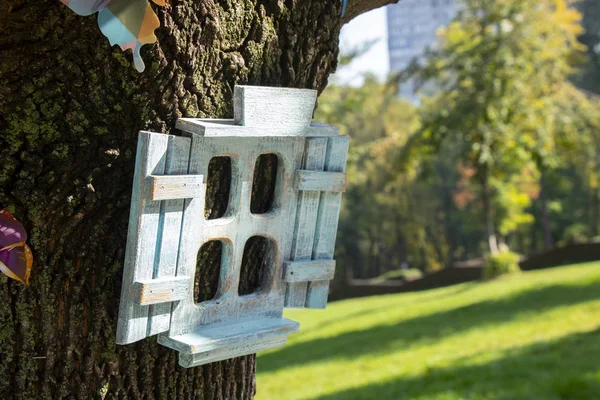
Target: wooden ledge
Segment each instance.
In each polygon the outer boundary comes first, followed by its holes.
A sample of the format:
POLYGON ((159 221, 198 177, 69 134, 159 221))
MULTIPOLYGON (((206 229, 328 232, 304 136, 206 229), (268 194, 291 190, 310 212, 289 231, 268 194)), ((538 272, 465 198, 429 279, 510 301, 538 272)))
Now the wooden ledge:
POLYGON ((282 345, 286 341, 289 334, 298 331, 299 323, 283 318, 260 317, 256 318, 238 320, 232 322, 217 324, 184 334, 170 337, 166 333, 158 336, 158 343, 180 352, 180 365, 187 368, 253 353, 282 345))
POLYGON ((189 118, 178 118, 175 128, 193 135, 198 135, 202 137, 293 137, 297 136, 302 137, 334 137, 341 136, 339 127, 316 122, 309 123, 311 125, 298 127, 293 129, 283 130, 276 126, 271 126, 267 125, 263 127, 237 125, 234 119, 211 119, 189 118))

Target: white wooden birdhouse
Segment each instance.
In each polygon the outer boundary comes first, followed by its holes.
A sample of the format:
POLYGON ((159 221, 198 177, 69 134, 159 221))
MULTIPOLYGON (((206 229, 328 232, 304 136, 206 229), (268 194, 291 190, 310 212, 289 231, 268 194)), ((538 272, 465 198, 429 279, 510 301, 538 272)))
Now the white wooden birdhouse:
POLYGON ((190 367, 248 354, 284 344, 288 334, 298 330, 298 323, 282 317, 283 307, 324 308, 335 266, 333 255, 342 193, 345 187, 345 168, 349 137, 340 135, 337 127, 311 122, 317 94, 314 90, 236 86, 234 93, 234 120, 200 119, 180 119, 176 125, 187 137, 141 132, 138 147, 116 343, 127 344, 158 334, 159 343, 180 352, 180 366, 190 367), (209 241, 220 241, 222 246, 221 268, 217 293, 214 299, 197 303, 193 295, 198 252, 209 241), (231 184, 227 209, 221 218, 207 219, 204 212, 209 164, 214 157, 229 157, 231 164, 231 184), (263 214, 253 214, 250 208, 254 170, 258 156, 271 153, 277 157, 277 172, 272 208, 263 214), (265 238, 270 246, 260 287, 255 293, 240 295, 238 289, 244 251, 247 241, 256 236, 265 238))

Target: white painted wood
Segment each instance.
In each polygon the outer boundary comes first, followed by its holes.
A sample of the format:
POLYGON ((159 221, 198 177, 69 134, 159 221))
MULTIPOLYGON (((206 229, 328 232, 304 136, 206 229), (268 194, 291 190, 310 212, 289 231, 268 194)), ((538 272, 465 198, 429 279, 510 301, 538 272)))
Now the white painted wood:
POLYGON ((340 135, 340 127, 336 126, 313 121, 310 126, 308 130, 306 130, 304 136, 309 137, 325 137, 336 136, 336 137, 340 135))
MULTIPOLYGON (((300 167, 305 139, 301 137, 257 137, 219 138, 194 135, 193 140, 189 173, 207 176, 209 162, 214 156, 232 155, 232 182, 228 211, 222 219, 206 220, 203 216, 206 186, 206 180, 203 184, 203 194, 200 198, 186 200, 177 274, 194 276, 197 254, 202 244, 212 240, 221 240, 224 245, 220 278, 216 298, 196 305, 191 297, 174 304, 169 332, 159 336, 160 343, 180 350, 178 342, 186 335, 187 339, 202 337, 208 329, 225 334, 233 329, 230 325, 244 319, 260 320, 267 318, 281 319, 283 309, 284 283, 280 280, 284 253, 292 245, 286 242, 288 228, 295 212, 296 192, 293 187, 294 172, 300 167), (265 282, 260 292, 245 296, 238 296, 239 275, 244 247, 248 239, 256 235, 264 236, 274 241, 273 263, 265 269, 265 282), (273 210, 266 214, 256 215, 250 214, 250 200, 254 166, 258 157, 266 153, 276 153, 279 158, 279 168, 273 210)), ((269 329, 256 327, 256 336, 247 335, 244 343, 232 347, 237 353, 231 353, 227 358, 243 354, 242 349, 258 349, 264 346, 272 347, 285 341, 285 337, 263 343, 262 337, 269 329)), ((198 352, 187 365, 198 365, 216 360, 214 350, 203 350, 204 343, 198 343, 195 348, 198 352)))
POLYGON ((179 364, 181 367, 188 368, 205 365, 206 364, 257 353, 257 352, 283 346, 286 342, 288 333, 293 333, 291 331, 279 337, 270 339, 250 338, 246 338, 237 344, 213 350, 205 351, 193 354, 180 353, 179 358, 179 364))
POLYGON ((290 333, 297 331, 299 326, 297 322, 282 318, 259 317, 257 318, 241 318, 234 321, 229 321, 185 334, 169 337, 165 335, 159 336, 159 343, 167 346, 185 354, 196 354, 204 352, 213 352, 216 350, 224 350, 228 347, 246 344, 253 341, 278 338, 282 336, 286 336, 290 333))
POLYGON ((298 170, 296 176, 295 186, 297 190, 308 191, 318 191, 341 192, 345 192, 346 180, 346 174, 338 172, 316 171, 298 170))
POLYGON ((142 132, 138 149, 117 336, 117 343, 130 343, 158 333, 158 342, 180 352, 180 365, 189 367, 247 354, 281 345, 286 341, 288 334, 298 329, 298 324, 282 317, 283 307, 321 307, 327 299, 328 283, 334 272, 333 250, 341 192, 343 188, 347 139, 340 137, 338 127, 311 122, 316 92, 275 88, 240 87, 235 89, 234 120, 181 119, 176 125, 187 134, 187 138, 142 132), (216 239, 223 243, 222 263, 217 294, 213 300, 194 304, 193 289, 198 251, 203 244, 216 239), (232 177, 228 210, 222 218, 206 220, 204 210, 208 168, 211 159, 218 156, 231 157, 232 177), (267 258, 263 284, 256 293, 240 296, 238 290, 243 252, 247 241, 251 236, 266 236, 272 246, 267 258), (259 156, 268 153, 276 154, 279 161, 273 208, 268 213, 256 215, 250 213, 254 167, 259 156))
MULTIPOLYGON (((300 191, 298 194, 298 204, 294 228, 294 236, 292 246, 291 261, 311 260, 319 201, 321 193, 316 191, 300 191)), ((303 169, 306 170, 323 171, 327 146, 327 138, 307 138, 304 152, 303 169)), ((307 282, 295 282, 288 283, 285 298, 285 306, 292 308, 301 308, 305 306, 307 286, 307 282)))
MULTIPOLYGON (((161 202, 161 210, 160 229, 157 239, 159 246, 155 255, 153 277, 158 278, 175 277, 183 215, 184 201, 175 197, 161 202)), ((179 175, 187 173, 191 148, 191 142, 189 138, 169 136, 166 165, 164 175, 179 175)), ((147 328, 147 337, 169 330, 171 315, 171 303, 151 305, 149 309, 149 318, 147 328)))
POLYGON ((202 184, 203 178, 201 175, 186 175, 174 176, 165 175, 161 176, 150 176, 150 195, 151 199, 156 201, 159 200, 182 199, 200 197, 200 189, 202 184))
POLYGON ((317 96, 317 92, 313 90, 270 87, 243 86, 237 85, 234 89, 234 118, 236 125, 248 127, 256 127, 267 130, 275 130, 292 134, 302 135, 306 127, 310 126, 317 96))
MULTIPOLYGON (((279 238, 285 238, 289 220, 294 218, 289 215, 290 205, 294 200, 293 173, 300 165, 304 138, 210 138, 194 137, 189 173, 206 175, 209 163, 213 157, 225 154, 236 154, 232 159, 232 186, 230 192, 229 210, 223 218, 212 220, 204 219, 204 196, 198 199, 189 200, 185 211, 182 241, 178 266, 178 274, 191 275, 195 273, 197 253, 201 245, 211 240, 220 240, 224 242, 223 266, 217 296, 214 302, 206 302, 199 306, 193 303, 192 299, 180 303, 173 312, 174 320, 180 321, 172 325, 170 334, 175 336, 191 330, 198 326, 208 326, 221 320, 230 312, 233 319, 249 315, 261 316, 281 312, 283 291, 280 281, 273 277, 281 275, 284 243, 279 242, 279 238), (237 294, 242 255, 246 241, 253 235, 262 235, 277 241, 275 263, 266 271, 268 283, 262 293, 241 298, 237 294), (254 166, 259 155, 273 152, 279 155, 279 170, 273 210, 267 214, 257 215, 250 214, 250 200, 254 166), (255 304, 251 305, 250 298, 255 304), (197 205, 190 208, 197 201, 197 205)), ((206 191, 206 181, 202 188, 206 191)))
MULTIPOLYGON (((190 289, 192 285, 189 283, 193 280, 189 277, 169 277, 149 280, 134 283, 134 289, 139 304, 144 305, 149 305, 162 303, 166 303, 183 299, 190 296, 190 289)), ((170 306, 169 308, 169 316, 170 314, 170 306)))
POLYGON ((288 261, 284 262, 284 274, 282 278, 284 282, 300 282, 323 281, 328 281, 334 278, 335 266, 336 264, 334 260, 311 260, 309 261, 288 261))
MULTIPOLYGON (((315 260, 328 259, 333 259, 340 211, 340 207, 342 194, 338 192, 323 192, 320 201, 318 218, 312 257, 315 260)), ((326 170, 332 172, 345 173, 349 142, 348 136, 342 136, 335 138, 330 138, 328 142, 327 155, 325 165, 326 170)), ((329 289, 329 282, 325 281, 309 282, 306 300, 306 308, 326 308, 329 289)))
POLYGON ((139 136, 137 154, 143 156, 136 159, 127 244, 124 265, 123 279, 116 340, 117 344, 128 344, 147 337, 148 306, 140 305, 135 299, 134 282, 152 279, 157 236, 159 228, 160 210, 160 203, 144 198, 142 194, 147 193, 147 176, 164 174, 168 137, 164 135, 146 132, 141 132, 139 136))
POLYGON ((220 122, 215 122, 211 119, 183 118, 179 118, 176 124, 176 128, 186 132, 196 134, 205 137, 237 137, 241 136, 246 137, 285 136, 322 137, 339 136, 340 132, 339 127, 316 122, 312 122, 309 126, 304 127, 301 131, 295 130, 291 130, 270 129, 267 127, 256 127, 238 126, 233 119, 227 120, 217 120, 220 122))

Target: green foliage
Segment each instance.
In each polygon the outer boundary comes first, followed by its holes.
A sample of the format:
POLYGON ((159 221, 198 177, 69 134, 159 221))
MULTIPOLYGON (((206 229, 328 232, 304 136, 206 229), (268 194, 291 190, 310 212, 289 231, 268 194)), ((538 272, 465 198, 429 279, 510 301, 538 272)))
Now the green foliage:
POLYGON ((375 39, 366 42, 360 45, 355 46, 348 51, 342 54, 340 54, 338 62, 339 62, 339 65, 344 66, 349 64, 357 58, 362 56, 366 53, 380 40, 375 39))
POLYGON ((384 282, 390 280, 401 280, 408 281, 418 279, 424 276, 421 270, 414 268, 409 268, 407 269, 401 269, 387 272, 381 276, 371 279, 371 283, 379 283, 384 282))
POLYGON ((531 224, 534 220, 533 216, 527 212, 532 200, 530 196, 532 192, 537 193, 538 191, 536 177, 526 175, 529 170, 523 170, 521 175, 513 175, 508 182, 497 179, 490 179, 490 185, 494 194, 492 205, 496 213, 495 218, 498 224, 497 229, 502 236, 506 236, 512 232, 516 231, 519 227, 531 224), (529 187, 524 189, 525 184, 529 187))
MULTIPOLYGON (((404 262, 422 271, 434 270, 496 250, 499 242, 522 254, 537 253, 554 245, 587 240, 600 234, 600 102, 593 96, 577 89, 569 80, 577 71, 573 68, 585 50, 577 40, 581 35, 580 16, 567 0, 539 0, 532 2, 517 0, 467 0, 457 20, 441 32, 439 48, 430 54, 426 65, 411 70, 412 76, 426 83, 428 93, 434 88, 439 89, 418 108, 396 97, 398 83, 392 78, 385 84, 368 75, 362 87, 329 86, 320 97, 315 119, 340 126, 352 137, 348 165, 348 187, 344 197, 336 254, 340 269, 358 278, 380 277, 398 270, 404 262)), ((342 56, 342 64, 348 62, 367 47, 342 56)), ((347 273, 336 273, 336 279, 345 280, 347 273)))
MULTIPOLYGON (((529 183, 522 178, 538 177, 541 171, 557 167, 560 163, 561 146, 568 146, 575 131, 572 127, 579 114, 570 105, 578 93, 568 80, 568 76, 573 72, 572 63, 580 58, 583 48, 576 39, 582 31, 579 13, 570 7, 568 0, 541 0, 534 2, 515 0, 465 0, 463 10, 457 19, 441 34, 442 45, 439 50, 431 53, 427 64, 412 71, 420 79, 441 89, 431 99, 425 99, 421 114, 423 124, 403 154, 405 159, 422 159, 438 154, 445 142, 462 143, 459 159, 465 166, 474 169, 469 182, 479 186, 477 196, 482 204, 482 213, 490 239, 497 234, 507 235, 534 220, 526 211, 536 193, 522 188, 529 183)), ((490 240, 491 251, 497 250, 490 240)))
POLYGON ((566 227, 563 237, 559 244, 561 245, 565 245, 577 243, 582 243, 587 241, 590 236, 589 228, 587 225, 580 223, 576 223, 566 227))
POLYGON ((508 249, 504 249, 495 254, 488 254, 485 258, 485 267, 483 271, 483 280, 489 280, 507 274, 517 273, 521 271, 519 265, 520 255, 510 251, 508 249))
MULTIPOLYGON (((340 126, 343 133, 348 133, 352 138, 347 169, 348 185, 344 198, 337 244, 337 258, 340 268, 351 272, 355 278, 371 278, 399 268, 406 262, 413 267, 422 269, 441 268, 447 259, 448 246, 444 238, 444 225, 440 224, 436 210, 439 206, 439 201, 433 186, 416 181, 414 171, 400 171, 394 166, 398 153, 418 126, 416 110, 412 105, 396 96, 396 85, 380 83, 372 77, 368 77, 361 88, 329 86, 320 97, 315 119, 340 126)), ((345 279, 345 273, 337 273, 338 279, 345 279)))
POLYGON ((529 272, 492 281, 466 284, 428 291, 354 299, 331 303, 325 311, 286 310, 285 316, 301 323, 301 331, 290 336, 286 346, 257 356, 257 399, 381 400, 530 400, 597 400, 600 392, 599 342, 600 338, 600 262, 529 272))

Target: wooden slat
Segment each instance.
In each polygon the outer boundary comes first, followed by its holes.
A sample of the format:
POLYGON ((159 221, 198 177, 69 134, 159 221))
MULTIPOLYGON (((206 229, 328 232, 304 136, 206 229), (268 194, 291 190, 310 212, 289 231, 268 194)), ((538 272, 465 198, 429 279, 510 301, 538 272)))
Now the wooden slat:
POLYGON ((166 175, 161 176, 150 176, 150 196, 152 200, 166 200, 177 199, 196 198, 201 196, 201 188, 203 179, 203 175, 176 175, 172 176, 166 175))
POLYGON ((171 302, 184 299, 186 296, 190 296, 191 290, 191 283, 192 279, 189 277, 170 277, 137 282, 134 285, 134 290, 138 303, 142 305, 148 305, 171 302))
POLYGON ((179 364, 181 367, 188 368, 196 367, 219 361, 226 360, 246 355, 255 354, 261 351, 283 346, 286 343, 288 332, 287 332, 276 338, 258 339, 251 338, 236 345, 228 346, 220 346, 212 350, 189 354, 179 352, 179 364))
MULTIPOLYGON (((314 245, 312 256, 313 260, 329 259, 333 259, 337 233, 342 193, 327 192, 322 194, 320 201, 314 245)), ((330 138, 328 142, 327 155, 325 165, 325 170, 332 172, 345 172, 349 141, 348 136, 342 136, 335 138, 330 138)), ((329 282, 325 281, 317 281, 308 283, 306 302, 306 308, 325 308, 327 303, 329 288, 329 282)))
POLYGON ((328 281, 333 279, 336 264, 334 260, 313 260, 309 261, 288 261, 284 262, 284 270, 283 281, 288 282, 300 282, 323 281, 328 281))
POLYGON ((221 324, 211 327, 204 327, 203 329, 172 337, 160 336, 157 342, 180 352, 180 365, 187 368, 236 357, 279 346, 284 344, 288 334, 298 331, 299 323, 283 318, 259 317, 248 319, 239 319, 233 322, 221 324))
POLYGON ((116 344, 128 344, 145 338, 147 333, 148 307, 136 303, 133 282, 152 279, 159 226, 161 203, 143 197, 147 191, 147 182, 146 177, 153 174, 159 175, 164 173, 165 163, 168 141, 167 135, 145 132, 141 132, 139 136, 131 204, 127 244, 124 265, 123 280, 116 340, 116 344))
POLYGON ((340 135, 340 127, 317 122, 312 122, 306 131, 305 130, 304 136, 308 137, 319 136, 321 137, 338 136, 340 135))
MULTIPOLYGON (((315 235, 316 223, 319 205, 320 192, 314 191, 301 191, 298 195, 298 203, 294 231, 294 238, 292 246, 291 260, 295 261, 311 259, 315 235)), ((303 169, 308 170, 323 170, 325 160, 327 145, 327 138, 308 138, 306 144, 303 165, 303 169)), ((292 307, 301 308, 305 306, 307 286, 307 282, 295 282, 286 284, 286 288, 285 307, 292 307)))
MULTIPOLYGON (((160 232, 158 236, 159 247, 155 261, 153 277, 157 279, 175 277, 183 214, 184 200, 180 199, 162 200, 160 232)), ((167 175, 177 175, 187 173, 188 169, 191 143, 191 139, 182 137, 169 136, 169 142, 165 172, 166 176, 160 178, 171 178, 167 175)), ((167 304, 158 304, 150 307, 147 331, 147 335, 151 336, 168 330, 170 326, 171 303, 167 304)))
MULTIPOLYGON (((183 216, 181 230, 181 235, 178 252, 176 276, 193 276, 196 272, 196 267, 199 248, 203 243, 201 233, 205 223, 204 206, 206 188, 203 184, 203 195, 198 198, 191 198, 184 200, 183 216)), ((188 330, 191 321, 197 321, 202 314, 195 308, 193 297, 179 302, 172 303, 171 325, 169 329, 169 335, 180 335, 181 331, 188 330)), ((206 141, 201 138, 193 138, 191 146, 188 174, 207 175, 207 168, 210 158, 203 153, 207 151, 206 141)), ((159 335, 158 339, 160 343, 162 335, 159 335)))
POLYGON ((234 86, 234 119, 236 124, 247 127, 258 127, 265 131, 296 132, 300 136, 306 128, 310 126, 317 96, 317 91, 308 89, 299 89, 268 87, 242 86, 234 86))
POLYGON ((295 185, 297 190, 305 190, 335 192, 341 192, 345 191, 346 183, 346 174, 338 172, 316 171, 298 170, 296 176, 295 185))
POLYGON ((211 119, 185 118, 177 119, 176 128, 186 132, 205 137, 253 137, 292 136, 315 137, 322 137, 339 136, 340 132, 339 127, 315 122, 299 130, 274 129, 270 129, 263 127, 252 127, 235 125, 235 120, 220 120, 216 121, 211 119))

